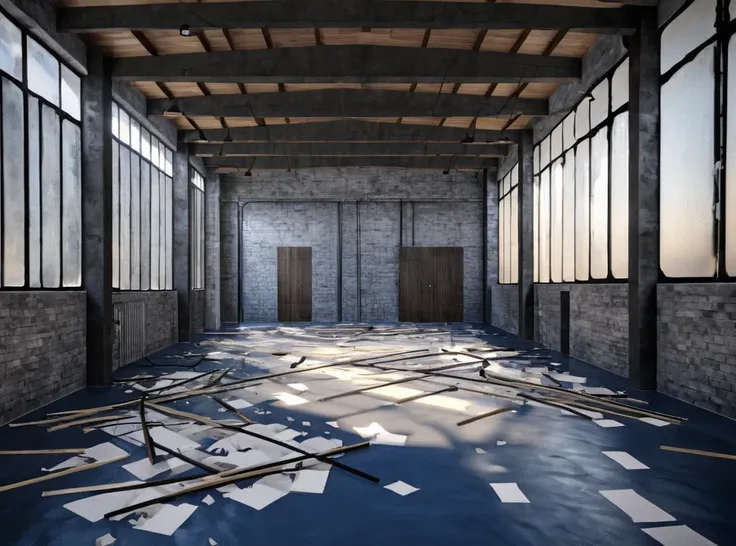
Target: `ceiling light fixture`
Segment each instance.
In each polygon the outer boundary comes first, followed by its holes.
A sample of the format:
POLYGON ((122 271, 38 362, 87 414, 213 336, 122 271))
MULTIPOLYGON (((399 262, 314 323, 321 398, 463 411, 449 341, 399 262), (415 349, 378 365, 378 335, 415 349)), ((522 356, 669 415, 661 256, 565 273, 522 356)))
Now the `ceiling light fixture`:
POLYGON ((192 34, 191 27, 187 24, 183 24, 180 28, 179 30, 180 36, 187 37, 191 36, 192 34))

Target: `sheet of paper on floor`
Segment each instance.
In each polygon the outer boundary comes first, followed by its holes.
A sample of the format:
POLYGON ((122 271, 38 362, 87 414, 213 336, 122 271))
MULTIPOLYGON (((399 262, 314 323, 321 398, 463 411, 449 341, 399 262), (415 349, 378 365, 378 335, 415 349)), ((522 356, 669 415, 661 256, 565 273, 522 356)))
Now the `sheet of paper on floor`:
POLYGON ((215 540, 210 537, 208 540, 209 546, 218 546, 218 544, 215 540))
POLYGON ((135 490, 127 491, 105 493, 91 496, 67 503, 63 507, 93 523, 102 520, 105 514, 131 504, 131 501, 138 496, 140 492, 135 490))
POLYGON ((151 518, 146 520, 142 525, 138 525, 133 529, 169 536, 173 535, 176 530, 193 514, 198 507, 187 503, 184 503, 177 506, 166 504, 151 518))
POLYGON ((302 425, 306 427, 310 427, 311 425, 312 424, 308 421, 304 421, 303 420, 302 425))
POLYGON ((616 462, 626 469, 629 470, 639 470, 650 469, 648 467, 626 452, 620 451, 603 451, 602 453, 616 462))
POLYGON ((642 528, 643 531, 664 546, 717 546, 716 544, 684 525, 673 526, 649 528, 642 528))
POLYGON ((550 371, 547 375, 556 380, 561 382, 578 383, 586 383, 588 378, 578 376, 574 376, 566 373, 560 373, 556 371, 550 371))
POLYGON ((326 424, 334 428, 339 428, 339 426, 337 421, 328 421, 330 422, 326 422, 326 424))
POLYGON ((249 402, 241 398, 237 398, 232 400, 228 400, 227 403, 231 406, 236 409, 242 409, 254 406, 249 402))
MULTIPOLYGON (((180 452, 200 447, 199 443, 164 427, 152 427, 149 431, 152 440, 156 443, 172 450, 180 452)), ((126 436, 142 443, 144 442, 143 431, 139 430, 126 436)), ((156 455, 166 456, 168 454, 156 448, 156 455)))
POLYGON ((642 421, 646 423, 657 427, 662 427, 667 426, 671 423, 655 418, 651 417, 643 417, 645 418, 640 418, 640 421, 642 421))
POLYGON ((405 496, 420 490, 419 489, 409 484, 402 481, 397 481, 393 483, 385 486, 384 488, 402 496, 405 496))
POLYGON ((148 480, 164 472, 171 470, 178 469, 182 471, 192 468, 193 466, 175 457, 158 462, 152 466, 148 458, 141 459, 135 462, 124 465, 122 467, 140 480, 148 480))
POLYGON ((294 481, 291 487, 291 492, 298 492, 316 494, 320 494, 324 492, 329 475, 329 471, 305 469, 298 472, 294 481))
POLYGON ((228 452, 227 456, 214 456, 205 458, 202 462, 208 465, 215 465, 219 466, 226 465, 242 468, 246 468, 267 463, 273 459, 261 451, 253 449, 243 452, 239 451, 232 451, 228 452))
POLYGON ((77 467, 89 463, 88 459, 92 459, 96 462, 110 460, 122 456, 126 456, 129 454, 108 441, 89 448, 79 456, 74 456, 50 468, 42 468, 41 470, 47 472, 53 472, 64 469, 77 467))
POLYGON ((391 433, 385 430, 379 423, 374 422, 366 427, 352 427, 362 438, 370 439, 372 444, 401 446, 405 445, 407 436, 398 434, 391 433))
POLYGON ((117 539, 108 533, 109 534, 107 534, 96 539, 95 544, 95 546, 109 546, 114 543, 117 539))
POLYGON ((608 500, 628 515, 634 523, 651 523, 675 521, 675 518, 646 499, 638 494, 632 489, 627 489, 623 490, 605 490, 599 492, 608 500))
POLYGON ((592 421, 599 426, 605 428, 623 427, 625 425, 617 421, 610 419, 598 419, 592 421))
POLYGON ((301 436, 301 431, 297 431, 292 429, 286 429, 276 435, 276 438, 281 441, 287 441, 292 440, 297 437, 301 436))
POLYGON ((516 483, 489 483, 503 504, 504 503, 530 503, 528 499, 520 489, 516 483))
POLYGON ((615 395, 616 393, 608 388, 600 387, 593 387, 581 385, 576 383, 572 385, 572 390, 581 392, 593 395, 615 395))
POLYGON ((226 498, 239 502, 257 510, 261 510, 286 495, 289 491, 292 483, 288 476, 280 475, 273 475, 261 479, 249 487, 225 494, 226 498))
POLYGON ((508 442, 503 440, 500 440, 496 442, 497 447, 498 446, 506 446, 508 442))
POLYGON ((288 386, 297 391, 301 392, 309 390, 307 386, 301 383, 291 383, 286 386, 288 386))
POLYGON ((487 452, 482 448, 476 447, 475 450, 477 454, 484 454, 487 452))
POLYGON ((207 505, 211 505, 215 503, 215 502, 214 498, 210 495, 208 493, 208 495, 203 498, 201 502, 207 505))
POLYGON ((285 392, 281 392, 277 393, 274 393, 274 397, 288 406, 295 406, 305 404, 309 402, 309 400, 291 393, 285 392))

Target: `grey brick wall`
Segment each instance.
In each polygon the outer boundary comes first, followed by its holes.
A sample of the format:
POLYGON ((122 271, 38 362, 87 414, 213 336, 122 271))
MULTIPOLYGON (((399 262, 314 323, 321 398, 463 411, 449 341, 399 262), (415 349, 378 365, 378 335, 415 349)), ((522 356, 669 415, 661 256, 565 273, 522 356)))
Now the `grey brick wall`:
POLYGON ((716 283, 698 284, 659 284, 657 290, 658 318, 658 343, 657 388, 662 392, 704 408, 736 418, 736 285, 716 283))
POLYGON ((221 265, 223 322, 238 313, 227 306, 237 300, 237 235, 233 236, 233 226, 237 225, 237 202, 246 203, 243 230, 243 306, 245 321, 276 321, 276 246, 313 246, 313 320, 338 320, 338 207, 342 216, 342 321, 394 321, 398 319, 398 277, 399 245, 438 246, 464 246, 464 293, 466 321, 482 321, 482 186, 476 173, 454 173, 448 176, 432 172, 395 169, 347 168, 292 172, 255 173, 246 180, 224 176, 221 180, 221 265))
POLYGON ((205 329, 217 330, 221 324, 221 300, 220 295, 221 258, 220 249, 221 245, 220 226, 220 193, 219 174, 212 172, 207 172, 205 187, 205 285, 206 292, 205 305, 205 329))
POLYGON ((497 284, 491 286, 491 324, 506 331, 514 334, 518 334, 518 310, 519 292, 518 285, 514 284, 497 284))
POLYGON ((221 323, 238 322, 238 299, 237 295, 238 287, 238 211, 239 207, 237 202, 221 202, 220 225, 220 278, 221 300, 221 323))
POLYGON ((4 423, 85 386, 86 377, 86 294, 82 291, 39 292, 35 291, 0 292, 0 423, 4 423))
POLYGON ((277 321, 277 246, 303 246, 312 247, 312 317, 314 321, 337 321, 337 203, 263 203, 253 202, 245 206, 243 222, 243 317, 245 321, 277 321))
POLYGON ((205 315, 205 303, 206 291, 202 289, 198 290, 191 290, 190 295, 190 316, 192 332, 198 333, 204 331, 205 315))
POLYGON ((570 355, 620 375, 628 377, 628 284, 535 284, 535 339, 554 350, 560 350, 560 291, 570 291, 570 355))
MULTIPOLYGON (((134 292, 117 292, 112 294, 113 305, 128 302, 141 302, 145 305, 144 316, 144 326, 143 330, 145 338, 143 342, 145 356, 177 342, 178 334, 177 293, 173 291, 136 291, 134 292)), ((121 365, 120 358, 120 344, 124 342, 120 334, 122 327, 118 326, 113 329, 113 368, 117 369, 121 365)))

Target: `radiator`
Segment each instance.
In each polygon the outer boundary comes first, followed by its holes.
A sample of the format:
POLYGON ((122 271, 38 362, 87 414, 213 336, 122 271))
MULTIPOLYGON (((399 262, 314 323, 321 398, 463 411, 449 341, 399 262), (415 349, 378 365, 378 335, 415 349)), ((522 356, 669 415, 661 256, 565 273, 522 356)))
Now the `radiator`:
POLYGON ((115 324, 115 332, 114 345, 115 351, 113 367, 116 369, 136 361, 146 356, 146 317, 144 301, 130 301, 126 302, 114 302, 113 307, 113 313, 115 324))

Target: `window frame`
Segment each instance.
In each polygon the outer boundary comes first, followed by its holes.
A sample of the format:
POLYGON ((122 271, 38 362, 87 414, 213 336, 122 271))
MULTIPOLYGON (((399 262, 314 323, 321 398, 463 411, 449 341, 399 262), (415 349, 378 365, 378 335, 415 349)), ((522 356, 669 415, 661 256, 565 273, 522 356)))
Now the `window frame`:
MULTIPOLYGON (((520 213, 518 206, 519 190, 518 162, 510 167, 507 173, 497 181, 498 187, 498 197, 497 201, 498 213, 498 248, 499 252, 498 277, 498 284, 505 285, 517 285, 520 273, 518 251, 518 235, 517 238, 517 252, 513 255, 511 233, 514 227, 511 221, 512 217, 512 199, 516 198, 517 221, 520 213), (502 229, 502 225, 507 219, 509 224, 502 229), (511 281, 516 275, 516 282, 511 281), (509 253, 506 252, 507 242, 509 253)), ((518 232, 518 223, 516 227, 518 232)))
MULTIPOLYGON (((64 231, 64 201, 63 197, 64 181, 64 151, 63 130, 64 122, 68 121, 79 129, 80 141, 80 154, 84 148, 84 139, 82 119, 77 119, 63 109, 62 94, 62 67, 80 79, 80 113, 83 113, 84 77, 73 67, 68 64, 39 38, 30 33, 25 26, 5 10, 0 7, 0 14, 20 31, 22 54, 22 76, 20 80, 0 68, 0 76, 19 88, 23 95, 23 148, 24 226, 23 231, 24 271, 24 281, 22 286, 8 286, 4 285, 5 265, 5 249, 4 238, 0 238, 0 292, 24 290, 41 291, 80 291, 85 289, 83 229, 83 203, 80 201, 80 259, 79 267, 81 283, 77 286, 64 286, 64 244, 62 236, 64 231), (59 132, 58 140, 59 168, 59 275, 57 287, 43 286, 43 222, 39 236, 39 276, 40 286, 31 286, 30 239, 30 163, 29 159, 31 136, 29 132, 29 96, 38 101, 39 115, 39 133, 35 136, 40 141, 43 130, 41 113, 43 105, 49 108, 58 116, 59 132), (28 87, 28 38, 33 40, 59 64, 57 84, 59 101, 58 106, 28 87)), ((5 187, 3 159, 0 154, 0 234, 4 233, 4 193, 5 187)), ((3 116, 3 92, 0 84, 0 121, 3 116)), ((83 200, 83 174, 80 168, 80 200, 83 200)), ((39 182, 39 199, 43 199, 43 178, 39 182)), ((3 143, 3 126, 0 122, 0 151, 3 143)), ((39 171, 41 170, 42 152, 39 143, 39 171)))
POLYGON ((205 178, 195 167, 189 164, 190 215, 189 221, 190 229, 190 262, 192 266, 190 269, 190 286, 192 290, 205 290, 206 262, 205 225, 206 218, 205 203, 206 196, 205 178), (198 219, 195 215, 197 214, 196 205, 197 199, 201 199, 201 213, 198 219), (199 241, 194 240, 198 235, 199 241), (197 181, 200 181, 201 185, 197 185, 197 181))

